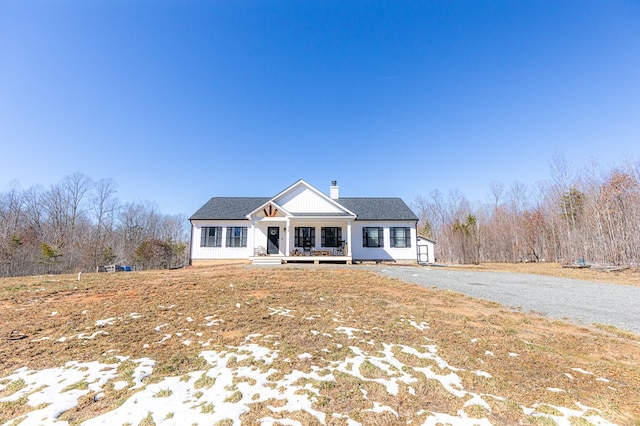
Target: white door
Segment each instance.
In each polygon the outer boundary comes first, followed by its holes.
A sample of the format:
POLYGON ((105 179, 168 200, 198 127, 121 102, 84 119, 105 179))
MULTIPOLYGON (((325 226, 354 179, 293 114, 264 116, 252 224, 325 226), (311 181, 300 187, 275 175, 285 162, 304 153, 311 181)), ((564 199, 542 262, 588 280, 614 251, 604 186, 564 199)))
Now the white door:
POLYGON ((419 245, 417 246, 418 250, 418 263, 429 263, 428 249, 428 245, 419 245))

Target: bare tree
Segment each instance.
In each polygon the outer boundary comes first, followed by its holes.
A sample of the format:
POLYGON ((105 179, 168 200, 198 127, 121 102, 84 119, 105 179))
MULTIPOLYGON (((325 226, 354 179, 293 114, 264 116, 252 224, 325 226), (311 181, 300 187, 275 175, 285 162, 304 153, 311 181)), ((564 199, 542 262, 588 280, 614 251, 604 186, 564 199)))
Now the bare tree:
POLYGON ((95 270, 96 266, 106 260, 110 262, 133 262, 135 254, 141 243, 148 241, 152 250, 141 249, 140 253, 154 253, 156 261, 159 248, 164 247, 169 256, 161 262, 147 262, 145 266, 162 267, 174 267, 186 264, 186 250, 188 238, 187 221, 183 215, 163 215, 151 204, 132 203, 121 205, 115 197, 116 185, 111 179, 103 179, 93 184, 89 177, 75 172, 47 189, 37 186, 22 192, 16 183, 0 194, 0 275, 6 276, 95 270))
POLYGON ((96 268, 104 260, 110 260, 113 255, 113 248, 115 241, 113 237, 113 231, 115 216, 118 209, 118 201, 115 197, 117 190, 116 184, 110 179, 101 179, 94 185, 94 189, 91 200, 92 210, 93 217, 95 221, 95 225, 92 248, 93 260, 93 268, 96 268), (106 255, 108 259, 101 259, 103 253, 112 253, 106 255), (106 244, 109 238, 111 244, 106 244))

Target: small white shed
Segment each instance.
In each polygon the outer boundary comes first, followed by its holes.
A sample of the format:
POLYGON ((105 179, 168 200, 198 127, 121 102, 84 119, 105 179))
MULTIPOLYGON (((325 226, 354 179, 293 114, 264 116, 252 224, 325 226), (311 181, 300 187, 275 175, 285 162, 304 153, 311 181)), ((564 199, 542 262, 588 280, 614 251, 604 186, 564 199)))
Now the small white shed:
POLYGON ((417 238, 417 262, 420 264, 431 264, 435 263, 435 242, 419 235, 417 238))

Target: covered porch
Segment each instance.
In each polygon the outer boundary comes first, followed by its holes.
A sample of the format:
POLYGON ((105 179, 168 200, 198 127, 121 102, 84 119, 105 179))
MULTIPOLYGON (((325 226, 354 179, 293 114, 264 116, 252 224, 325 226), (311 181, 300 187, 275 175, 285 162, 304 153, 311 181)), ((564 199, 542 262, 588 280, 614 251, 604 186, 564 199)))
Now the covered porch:
POLYGON ((255 256, 249 257, 253 265, 272 265, 294 263, 299 263, 318 264, 325 263, 330 264, 330 263, 352 265, 352 256, 336 255, 318 255, 294 256, 264 255, 266 256, 255 256))
POLYGON ((254 221, 253 255, 249 259, 255 264, 302 263, 343 263, 352 264, 351 243, 351 232, 352 228, 351 219, 333 217, 313 218, 308 217, 298 218, 289 216, 277 218, 263 218, 254 221))

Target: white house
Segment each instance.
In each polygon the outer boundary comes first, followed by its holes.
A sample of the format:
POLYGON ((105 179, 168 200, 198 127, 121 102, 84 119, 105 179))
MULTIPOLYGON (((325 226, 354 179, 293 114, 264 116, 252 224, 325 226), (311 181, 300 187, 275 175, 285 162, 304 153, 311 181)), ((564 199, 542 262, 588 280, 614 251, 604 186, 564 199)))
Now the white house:
POLYGON ((232 259, 244 259, 259 263, 304 262, 339 262, 350 264, 354 261, 383 261, 416 262, 418 253, 416 227, 418 218, 400 198, 340 198, 338 185, 333 181, 328 196, 303 180, 299 180, 273 197, 213 197, 190 217, 191 231, 190 262, 196 264, 213 260, 232 259))

